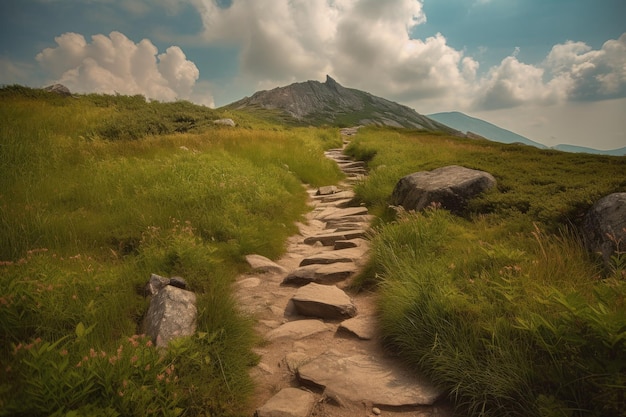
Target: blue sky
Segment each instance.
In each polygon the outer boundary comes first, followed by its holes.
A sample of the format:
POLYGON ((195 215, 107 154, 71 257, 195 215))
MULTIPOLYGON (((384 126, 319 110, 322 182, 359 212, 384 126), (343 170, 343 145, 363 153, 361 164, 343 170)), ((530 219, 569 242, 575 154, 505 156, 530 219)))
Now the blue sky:
POLYGON ((424 114, 445 111, 460 111, 491 122, 550 146, 562 143, 605 149, 626 147, 626 0, 167 0, 1 0, 0 11, 0 84, 16 83, 37 87, 60 81, 76 92, 139 94, 161 100, 185 99, 211 106, 221 106, 260 90, 311 79, 323 81, 328 73, 344 86, 360 89, 403 103, 424 114))

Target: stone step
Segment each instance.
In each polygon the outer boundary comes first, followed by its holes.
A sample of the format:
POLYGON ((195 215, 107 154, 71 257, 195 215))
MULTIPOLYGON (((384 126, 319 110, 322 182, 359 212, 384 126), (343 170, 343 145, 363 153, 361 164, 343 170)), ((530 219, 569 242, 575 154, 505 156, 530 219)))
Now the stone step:
POLYGON ((361 161, 347 161, 345 162, 338 162, 339 167, 343 170, 349 168, 366 168, 366 166, 365 162, 361 161))
POLYGON ((399 366, 385 359, 363 355, 351 355, 333 351, 328 351, 318 357, 300 366, 297 371, 298 377, 302 382, 324 388, 327 394, 336 395, 341 400, 345 400, 355 403, 366 403, 384 407, 393 407, 431 405, 443 395, 443 391, 437 388, 431 383, 425 379, 416 377, 404 367, 399 366))
POLYGON ((319 242, 324 246, 333 246, 337 240, 349 240, 358 238, 362 238, 366 236, 366 232, 361 229, 353 229, 339 232, 334 232, 312 236, 308 237, 304 239, 304 243, 308 245, 312 245, 319 242))
POLYGON ((284 279, 282 283, 285 285, 293 285, 302 286, 312 282, 320 284, 332 284, 347 279, 357 271, 357 266, 352 262, 340 262, 342 263, 324 264, 312 264, 300 267, 288 274, 284 279))
POLYGON ((322 252, 305 258, 301 261, 299 266, 303 266, 315 264, 329 264, 338 263, 355 262, 363 258, 366 251, 366 248, 356 248, 322 252))
POLYGON ((331 320, 338 320, 345 319, 356 316, 357 310, 349 296, 342 290, 335 286, 325 285, 311 283, 298 289, 291 300, 297 313, 303 316, 314 317, 331 320))
POLYGON ((300 320, 288 322, 270 331, 266 334, 266 338, 270 341, 282 338, 289 338, 293 340, 297 340, 305 338, 324 331, 330 331, 334 328, 320 320, 312 319, 308 319, 306 320, 300 320))
POLYGON ((281 390, 275 395, 264 405, 260 408, 256 410, 255 417, 308 417, 313 411, 316 401, 315 395, 310 392, 295 388, 288 387, 281 390))
POLYGON ((351 216, 357 216, 364 215, 368 214, 368 209, 365 207, 349 207, 347 208, 327 209, 321 212, 315 216, 316 219, 325 220, 334 220, 343 218, 351 216))

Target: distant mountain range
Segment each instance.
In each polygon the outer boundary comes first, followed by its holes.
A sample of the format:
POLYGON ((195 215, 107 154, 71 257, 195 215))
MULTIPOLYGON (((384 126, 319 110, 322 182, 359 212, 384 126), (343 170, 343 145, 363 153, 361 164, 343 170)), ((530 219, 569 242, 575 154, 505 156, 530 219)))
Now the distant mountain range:
POLYGON ((280 87, 267 91, 261 91, 226 106, 233 109, 258 110, 276 110, 291 118, 294 123, 317 125, 327 124, 341 126, 368 125, 376 125, 458 133, 456 130, 420 114, 410 108, 360 90, 343 87, 328 75, 325 82, 311 81, 295 83, 285 87, 280 87))
MULTIPOLYGON (((325 82, 311 81, 296 83, 287 86, 261 91, 225 106, 229 108, 254 112, 267 112, 285 122, 302 125, 325 125, 339 126, 374 125, 416 129, 431 131, 441 131, 459 136, 478 137, 507 144, 519 143, 544 149, 549 147, 525 137, 482 120, 457 112, 438 113, 425 116, 408 107, 360 90, 344 87, 328 75, 325 82)), ((626 155, 626 147, 607 151, 569 145, 556 145, 553 149, 569 152, 581 152, 611 155, 626 155)))
MULTIPOLYGON (((542 144, 510 131, 499 127, 483 120, 475 118, 459 112, 445 112, 427 115, 430 118, 465 133, 469 137, 476 135, 494 141, 504 143, 519 143, 543 149, 548 149, 548 147, 542 144)), ((626 147, 612 150, 599 150, 591 148, 563 144, 549 148, 566 152, 600 154, 618 156, 626 155, 626 147)))

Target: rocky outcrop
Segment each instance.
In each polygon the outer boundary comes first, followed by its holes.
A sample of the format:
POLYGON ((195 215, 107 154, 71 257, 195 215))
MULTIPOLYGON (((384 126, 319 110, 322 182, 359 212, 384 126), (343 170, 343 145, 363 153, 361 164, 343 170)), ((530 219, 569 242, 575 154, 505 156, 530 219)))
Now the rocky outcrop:
MULTIPOLYGON (((164 285, 152 296, 148 310, 144 318, 143 325, 143 332, 151 338, 154 344, 158 347, 166 347, 171 340, 180 337, 189 336, 193 335, 196 329, 197 310, 196 305, 196 297, 194 293, 172 285, 164 285)), ((154 279, 155 288, 160 286, 155 284, 158 279, 154 279)), ((153 277, 163 278, 155 275, 153 277)))
POLYGON ((400 206, 407 210, 419 211, 433 204, 438 204, 454 213, 461 213, 466 207, 469 200, 491 188, 496 186, 497 182, 493 176, 486 172, 453 165, 429 171, 423 171, 411 174, 400 179, 392 193, 392 204, 400 206))
POLYGON ((65 85, 61 84, 54 84, 49 86, 48 86, 43 89, 45 91, 57 94, 63 96, 68 97, 72 95, 70 90, 65 85))
POLYGON ((214 124, 219 125, 231 127, 235 127, 237 125, 236 124, 233 119, 228 118, 224 118, 222 119, 218 119, 213 121, 214 124))
POLYGON ((342 124, 347 121, 363 125, 376 125, 408 128, 456 133, 457 131, 418 113, 409 107, 375 96, 363 91, 344 87, 328 75, 325 82, 311 81, 297 83, 267 91, 260 91, 251 96, 233 103, 227 106, 236 109, 259 109, 280 110, 298 122, 305 124, 342 124))
POLYGON ((612 258, 618 250, 626 254, 626 193, 614 193, 604 197, 596 202, 585 216, 583 226, 583 235, 585 244, 589 251, 600 254, 606 266, 610 268, 612 264, 612 258))

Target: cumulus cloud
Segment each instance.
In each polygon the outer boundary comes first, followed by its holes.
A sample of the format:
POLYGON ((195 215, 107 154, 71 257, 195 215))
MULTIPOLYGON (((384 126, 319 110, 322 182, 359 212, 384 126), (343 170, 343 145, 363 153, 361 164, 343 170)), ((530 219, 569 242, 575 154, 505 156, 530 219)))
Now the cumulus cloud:
POLYGON ((384 2, 376 0, 276 0, 269 1, 247 0, 234 0, 229 7, 223 7, 213 0, 192 0, 201 15, 204 29, 202 35, 206 42, 233 44, 239 48, 240 76, 244 79, 256 83, 256 87, 266 88, 309 79, 323 80, 326 74, 334 76, 343 84, 404 101, 416 97, 453 100, 460 97, 458 91, 474 80, 479 63, 448 45, 444 36, 440 34, 423 40, 410 38, 411 29, 425 21, 426 17, 422 9, 422 3, 416 0, 392 0, 384 2))
POLYGON ((535 65, 524 64, 518 61, 516 54, 506 58, 497 66, 490 69, 487 75, 479 81, 479 93, 473 104, 475 108, 484 109, 509 108, 524 105, 548 105, 572 101, 592 101, 626 97, 626 33, 616 40, 609 40, 598 50, 594 50, 583 42, 569 42, 555 45, 542 63, 535 65))
MULTIPOLYGON (((593 100, 626 96, 626 33, 618 39, 607 41, 599 51, 580 42, 569 42, 555 46, 542 64, 528 64, 519 60, 519 48, 494 68, 486 68, 481 74, 478 60, 450 46, 443 33, 423 39, 411 38, 411 29, 427 20, 419 0, 392 0, 384 2, 376 0, 236 0, 227 3, 210 0, 191 0, 202 18, 204 42, 234 45, 239 49, 240 78, 258 88, 268 88, 309 79, 323 80, 328 73, 345 85, 366 90, 396 100, 422 107, 427 103, 429 108, 487 109, 516 107, 525 105, 544 106, 571 100, 593 100)), ((488 0, 477 0, 475 4, 486 4, 488 0)))
MULTIPOLYGON (((144 39, 137 44, 121 33, 113 31, 108 36, 100 34, 91 37, 91 43, 87 42, 83 35, 75 33, 66 33, 55 38, 57 46, 45 49, 36 56, 37 62, 50 73, 53 80, 64 84, 73 91, 81 92, 116 93, 133 95, 140 94, 149 98, 167 101, 179 99, 187 99, 192 95, 195 84, 199 77, 199 71, 195 64, 187 59, 183 51, 177 46, 171 46, 163 53, 159 54, 157 49, 150 40, 144 39)), ((205 98, 205 104, 213 104, 210 95, 205 98)))

